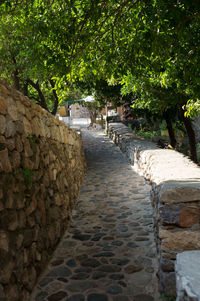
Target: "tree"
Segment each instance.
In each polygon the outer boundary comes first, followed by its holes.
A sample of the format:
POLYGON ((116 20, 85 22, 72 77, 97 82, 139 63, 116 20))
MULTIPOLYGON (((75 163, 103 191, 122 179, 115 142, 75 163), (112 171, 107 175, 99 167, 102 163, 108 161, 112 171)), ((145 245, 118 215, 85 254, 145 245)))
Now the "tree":
POLYGON ((199 1, 155 0, 151 1, 141 0, 121 0, 117 1, 111 0, 104 0, 64 1, 60 0, 28 1, 13 1, 2 1, 1 26, 0 30, 2 34, 0 50, 3 63, 1 74, 5 77, 9 77, 16 87, 22 85, 27 92, 27 80, 40 84, 40 89, 50 84, 49 80, 54 79, 55 83, 49 92, 55 96, 55 90, 58 94, 58 84, 61 80, 66 84, 77 79, 81 80, 88 77, 95 77, 99 80, 104 80, 113 85, 124 85, 123 92, 135 94, 139 96, 134 105, 148 110, 153 113, 157 111, 164 116, 173 110, 180 111, 180 116, 184 121, 190 139, 192 157, 195 161, 195 146, 194 133, 191 127, 186 126, 190 123, 190 119, 183 114, 181 110, 189 109, 186 113, 191 115, 200 98, 199 71, 200 71, 199 58, 200 51, 198 43, 200 38, 199 25, 200 16, 199 11, 200 6, 199 1))

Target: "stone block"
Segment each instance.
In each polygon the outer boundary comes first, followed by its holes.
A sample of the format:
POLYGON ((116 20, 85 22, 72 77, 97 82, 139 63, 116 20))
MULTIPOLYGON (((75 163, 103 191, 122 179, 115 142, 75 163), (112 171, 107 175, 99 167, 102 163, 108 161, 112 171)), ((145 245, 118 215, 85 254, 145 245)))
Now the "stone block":
POLYGON ((25 114, 26 118, 30 121, 32 120, 32 116, 31 112, 29 108, 25 108, 25 114))
POLYGON ((22 105, 21 101, 16 101, 16 103, 17 109, 20 114, 25 115, 25 108, 23 104, 22 105))
POLYGON ((8 119, 8 122, 6 119, 6 123, 5 136, 6 138, 13 137, 14 137, 16 133, 16 129, 15 124, 13 121, 8 119))
POLYGON ((20 121, 16 121, 15 124, 16 132, 21 135, 22 134, 24 134, 24 126, 22 122, 20 121))
POLYGON ((159 193, 159 199, 160 203, 166 203, 170 204, 177 203, 191 202, 196 201, 200 201, 200 181, 195 180, 191 180, 187 179, 189 180, 184 182, 180 181, 168 181, 161 185, 161 187, 159 193))
POLYGON ((22 120, 24 128, 24 130, 26 134, 27 135, 32 133, 32 128, 31 124, 26 117, 23 117, 22 120))
POLYGON ((200 249, 200 233, 199 231, 185 230, 181 230, 171 231, 162 229, 159 233, 159 237, 161 240, 161 248, 163 252, 171 251, 180 252, 186 250, 191 250, 200 249))
POLYGON ((161 271, 160 270, 158 274, 159 280, 159 288, 162 293, 166 296, 166 300, 168 296, 172 298, 172 296, 175 297, 171 300, 175 300, 176 292, 176 279, 175 272, 171 272, 167 273, 161 271))
POLYGON ((6 145, 9 151, 10 150, 11 151, 15 149, 15 139, 13 138, 8 139, 6 141, 6 145))
POLYGON ((7 114, 7 106, 5 98, 4 99, 1 95, 0 97, 0 114, 5 115, 7 114))
POLYGON ((19 292, 20 288, 17 288, 19 287, 15 284, 10 284, 6 287, 5 292, 6 295, 9 299, 9 301, 18 301, 20 297, 20 293, 19 292))
POLYGON ((174 272, 174 260, 172 260, 165 258, 162 257, 160 260, 160 267, 163 272, 168 272, 166 273, 173 272, 174 272))
POLYGON ((9 250, 9 242, 8 235, 5 231, 1 230, 0 233, 0 249, 2 249, 6 252, 10 251, 9 250))
POLYGON ((9 284, 11 276, 15 267, 15 264, 13 260, 10 260, 8 263, 3 266, 0 270, 0 283, 5 284, 9 284))
POLYGON ((8 150, 6 149, 2 150, 0 152, 0 171, 3 172, 11 172, 12 170, 11 164, 9 158, 8 154, 8 150))
POLYGON ((193 226, 194 225, 199 225, 200 223, 200 209, 196 208, 193 208, 187 207, 183 209, 180 214, 180 226, 183 227, 188 227, 188 228, 193 226))
POLYGON ((15 170, 19 167, 21 163, 21 159, 20 154, 16 151, 14 151, 10 157, 11 161, 11 163, 13 170, 15 170))
POLYGON ((33 155, 33 151, 31 147, 30 143, 28 139, 24 139, 24 153, 26 158, 27 156, 27 158, 32 156, 33 155))
POLYGON ((39 120, 36 116, 34 119, 33 117, 32 124, 32 129, 33 133, 37 138, 40 134, 40 127, 41 129, 39 120))
POLYGON ((185 228, 189 228, 200 223, 200 209, 196 206, 188 205, 190 206, 184 206, 184 202, 183 204, 171 205, 165 204, 159 207, 160 219, 161 224, 164 225, 174 225, 185 228))
POLYGON ((200 274, 199 270, 200 256, 200 251, 185 251, 185 252, 178 254, 177 253, 177 258, 175 266, 176 274, 177 298, 176 301, 196 301, 200 300, 200 274))
POLYGON ((2 115, 0 115, 0 134, 4 134, 5 133, 6 125, 6 118, 2 115))
POLYGON ((19 115, 15 104, 13 105, 8 105, 7 109, 8 113, 12 120, 16 121, 19 120, 19 115))

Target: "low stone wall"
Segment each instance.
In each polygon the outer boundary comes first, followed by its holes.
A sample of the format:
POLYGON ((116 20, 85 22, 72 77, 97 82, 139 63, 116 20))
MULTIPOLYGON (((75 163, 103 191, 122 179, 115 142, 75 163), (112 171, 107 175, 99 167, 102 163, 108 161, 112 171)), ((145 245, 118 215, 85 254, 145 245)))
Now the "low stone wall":
POLYGON ((200 274, 199 270, 200 256, 200 251, 186 251, 177 255, 177 258, 175 266, 176 270, 177 295, 177 297, 176 301, 199 301, 200 299, 200 274))
POLYGON ((119 123, 112 123, 108 125, 108 134, 112 139, 121 149, 126 155, 130 162, 136 169, 140 173, 151 182, 152 186, 151 198, 154 209, 154 223, 155 235, 159 265, 158 275, 160 284, 160 291, 168 295, 175 294, 175 280, 174 263, 177 253, 187 250, 193 250, 200 249, 200 168, 182 154, 169 149, 160 149, 153 142, 137 137, 130 129, 119 123))
POLYGON ((81 136, 56 119, 49 113, 9 86, 0 82, 0 301, 24 301, 29 300, 29 296, 39 275, 45 266, 68 225, 71 211, 78 194, 85 170, 85 164, 81 136))

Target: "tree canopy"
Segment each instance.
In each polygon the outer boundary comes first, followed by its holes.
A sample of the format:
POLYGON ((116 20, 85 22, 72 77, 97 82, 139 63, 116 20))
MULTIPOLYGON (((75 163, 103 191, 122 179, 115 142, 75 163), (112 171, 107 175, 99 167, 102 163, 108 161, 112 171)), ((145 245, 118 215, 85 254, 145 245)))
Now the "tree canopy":
MULTIPOLYGON (((0 5, 0 75, 26 94, 28 94, 46 109, 55 114, 58 103, 66 97, 66 92, 73 86, 72 82, 86 82, 92 86, 100 101, 104 101, 107 93, 117 93, 112 97, 114 102, 123 95, 134 95, 130 99, 133 103, 134 108, 148 110, 153 113, 163 116, 173 111, 178 111, 187 128, 190 121, 189 117, 199 113, 200 107, 200 65, 199 61, 200 49, 200 2, 196 0, 154 0, 150 1, 144 0, 81 0, 35 0, 31 1, 23 0, 1 0, 0 5)), ((190 136, 195 136, 190 125, 187 130, 190 136)))

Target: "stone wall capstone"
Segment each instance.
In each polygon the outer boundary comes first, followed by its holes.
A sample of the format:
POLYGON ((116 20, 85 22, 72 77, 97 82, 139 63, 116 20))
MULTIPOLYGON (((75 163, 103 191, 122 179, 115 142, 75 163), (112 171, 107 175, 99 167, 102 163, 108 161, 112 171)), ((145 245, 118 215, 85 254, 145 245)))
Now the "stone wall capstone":
POLYGON ((154 227, 159 267, 158 274, 161 292, 167 295, 176 293, 176 286, 174 264, 177 254, 186 250, 200 250, 200 168, 190 160, 182 154, 170 149, 160 149, 153 143, 135 135, 132 130, 126 127, 121 123, 112 123, 108 125, 107 133, 110 137, 121 149, 126 155, 130 163, 134 165, 135 169, 151 182, 152 186, 151 197, 154 210, 154 227))
POLYGON ((8 85, 0 81, 0 301, 27 301, 39 275, 44 268, 68 225, 72 208, 77 197, 85 173, 85 161, 81 136, 36 104, 8 85))

